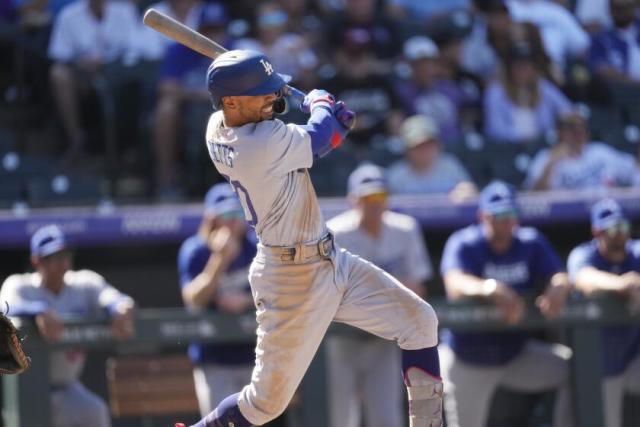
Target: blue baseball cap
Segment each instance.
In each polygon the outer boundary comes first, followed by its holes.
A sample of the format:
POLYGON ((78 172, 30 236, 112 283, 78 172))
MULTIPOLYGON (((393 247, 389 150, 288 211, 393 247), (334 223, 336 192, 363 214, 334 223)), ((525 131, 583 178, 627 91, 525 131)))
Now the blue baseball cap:
POLYGON ((384 175, 384 171, 379 167, 372 164, 365 164, 355 169, 348 178, 348 195, 356 197, 361 197, 372 194, 381 193, 387 193, 388 189, 386 179, 384 175))
POLYGON ((242 214, 243 210, 239 200, 231 187, 228 183, 220 183, 211 187, 205 197, 204 206, 205 204, 205 215, 210 216, 217 216, 234 213, 242 214))
POLYGON ((625 216, 620 205, 613 199, 608 198, 599 201, 592 206, 591 211, 591 225, 594 230, 598 231, 602 231, 607 229, 613 225, 626 220, 625 216))
POLYGON ((482 191, 480 196, 479 207, 480 211, 488 214, 495 215, 507 213, 518 213, 518 208, 516 200, 516 192, 513 186, 502 181, 494 181, 486 186, 482 191))
POLYGON ((215 2, 207 3, 203 5, 201 9, 199 18, 198 27, 201 28, 211 26, 222 26, 226 24, 228 17, 225 8, 222 4, 215 2))
POLYGON ((62 250, 67 249, 67 242, 64 234, 60 228, 57 225, 51 224, 42 227, 35 231, 31 238, 30 244, 31 254, 33 256, 41 257, 46 257, 62 250))

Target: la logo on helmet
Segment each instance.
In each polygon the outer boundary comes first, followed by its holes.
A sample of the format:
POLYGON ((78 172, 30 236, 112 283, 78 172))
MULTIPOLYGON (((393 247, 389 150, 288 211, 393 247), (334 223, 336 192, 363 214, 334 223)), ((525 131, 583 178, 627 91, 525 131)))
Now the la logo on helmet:
POLYGON ((261 59, 260 62, 263 66, 267 75, 271 75, 274 71, 273 67, 269 62, 264 59, 261 59))

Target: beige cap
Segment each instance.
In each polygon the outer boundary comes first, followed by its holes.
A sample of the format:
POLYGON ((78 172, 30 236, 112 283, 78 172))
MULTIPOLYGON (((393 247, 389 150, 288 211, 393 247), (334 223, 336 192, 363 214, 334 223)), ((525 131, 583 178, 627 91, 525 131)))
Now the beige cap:
POLYGON ((438 139, 439 127, 433 118, 425 115, 415 115, 406 119, 402 124, 400 132, 406 149, 415 147, 429 140, 438 139))

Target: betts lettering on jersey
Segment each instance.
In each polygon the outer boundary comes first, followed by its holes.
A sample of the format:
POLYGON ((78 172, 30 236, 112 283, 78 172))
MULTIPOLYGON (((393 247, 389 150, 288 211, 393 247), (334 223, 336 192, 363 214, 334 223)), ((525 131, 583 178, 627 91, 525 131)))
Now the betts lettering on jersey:
POLYGON ((233 148, 226 145, 219 144, 215 143, 209 143, 209 150, 213 161, 226 165, 228 167, 233 167, 234 159, 237 156, 233 148))

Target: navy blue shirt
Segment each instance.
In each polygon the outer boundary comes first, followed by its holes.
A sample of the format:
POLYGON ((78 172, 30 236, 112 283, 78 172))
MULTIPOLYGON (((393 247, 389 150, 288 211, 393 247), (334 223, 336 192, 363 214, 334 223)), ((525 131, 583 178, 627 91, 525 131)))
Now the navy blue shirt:
MULTIPOLYGON (((633 326, 622 325, 603 328, 601 348, 606 350, 603 354, 603 373, 607 376, 614 376, 622 373, 638 353, 640 346, 640 326, 633 326)), ((602 257, 598 250, 596 241, 593 240, 578 246, 571 251, 568 260, 568 272, 573 280, 581 268, 592 267, 599 270, 619 275, 632 271, 640 272, 640 255, 633 253, 631 241, 627 245, 627 255, 623 262, 613 263, 602 257)))
MULTIPOLYGON (((194 364, 205 364, 210 363, 232 365, 250 364, 254 362, 254 344, 194 344, 189 345, 189 355, 194 364)), ((209 259, 211 252, 206 242, 197 234, 186 239, 181 246, 178 257, 178 269, 180 285, 182 289, 203 271, 209 259)), ((248 280, 248 269, 256 253, 256 244, 249 234, 243 242, 242 249, 236 259, 232 262, 227 271, 226 277, 221 280, 220 286, 223 286, 222 280, 233 282, 232 286, 241 286, 246 292, 250 293, 250 288, 248 280)), ((211 308, 215 310, 215 304, 211 303, 211 308)))
MULTIPOLYGON (((534 228, 522 227, 515 230, 512 245, 506 253, 498 254, 492 250, 483 233, 480 225, 473 225, 451 234, 445 246, 441 263, 441 272, 443 276, 448 272, 456 270, 487 279, 494 279, 509 285, 519 294, 534 292, 538 284, 546 284, 553 275, 563 270, 562 263, 545 237, 534 228)), ((504 365, 518 355, 531 334, 522 331, 487 333, 475 333, 446 331, 443 338, 460 359, 468 363, 484 365, 504 365)))

